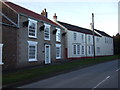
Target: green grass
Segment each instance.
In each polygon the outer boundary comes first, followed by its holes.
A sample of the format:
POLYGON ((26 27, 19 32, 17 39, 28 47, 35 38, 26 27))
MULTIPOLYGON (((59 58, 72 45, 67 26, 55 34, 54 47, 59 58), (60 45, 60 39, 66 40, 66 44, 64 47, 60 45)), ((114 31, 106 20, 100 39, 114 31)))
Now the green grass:
POLYGON ((107 61, 113 60, 118 58, 118 55, 114 56, 101 57, 93 59, 94 58, 88 59, 75 60, 61 64, 50 65, 43 67, 37 67, 29 69, 25 69, 18 72, 5 73, 4 72, 2 81, 3 85, 5 85, 14 83, 21 82, 27 80, 33 79, 38 77, 40 78, 41 76, 41 78, 46 76, 52 74, 63 71, 72 70, 70 69, 77 68, 83 66, 88 66, 86 65, 94 64, 107 61))

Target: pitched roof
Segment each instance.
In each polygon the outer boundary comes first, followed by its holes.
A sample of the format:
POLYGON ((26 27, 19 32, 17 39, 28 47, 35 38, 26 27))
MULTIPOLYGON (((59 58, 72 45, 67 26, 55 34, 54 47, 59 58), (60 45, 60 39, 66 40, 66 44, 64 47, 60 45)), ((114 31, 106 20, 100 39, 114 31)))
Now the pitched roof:
MULTIPOLYGON (((93 32, 91 30, 77 26, 66 23, 58 21, 58 23, 59 23, 68 29, 68 30, 75 31, 87 34, 93 35, 93 32)), ((95 34, 95 35, 101 37, 101 36, 96 33, 95 34)))
POLYGON ((60 26, 49 19, 43 16, 32 11, 20 6, 15 4, 11 2, 5 2, 6 4, 17 12, 20 13, 30 16, 36 19, 40 20, 44 22, 49 23, 53 25, 57 26, 61 27, 60 26))
POLYGON ((103 31, 102 31, 95 29, 95 31, 96 31, 102 35, 108 37, 112 37, 106 33, 103 31))

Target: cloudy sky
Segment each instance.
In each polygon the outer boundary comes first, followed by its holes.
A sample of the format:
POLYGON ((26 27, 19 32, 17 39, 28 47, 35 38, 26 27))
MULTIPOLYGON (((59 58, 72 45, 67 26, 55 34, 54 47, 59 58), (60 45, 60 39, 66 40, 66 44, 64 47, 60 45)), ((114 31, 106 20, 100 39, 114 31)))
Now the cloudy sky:
POLYGON ((8 0, 10 1, 26 8, 35 12, 40 13, 45 7, 47 10, 48 14, 48 18, 52 20, 53 20, 53 16, 55 12, 56 13, 58 17, 58 20, 64 22, 75 25, 86 28, 90 29, 90 24, 92 21, 92 13, 94 13, 94 20, 95 25, 94 27, 99 30, 104 31, 112 36, 119 32, 118 31, 118 1, 120 0, 19 0, 21 1, 15 0, 8 0))

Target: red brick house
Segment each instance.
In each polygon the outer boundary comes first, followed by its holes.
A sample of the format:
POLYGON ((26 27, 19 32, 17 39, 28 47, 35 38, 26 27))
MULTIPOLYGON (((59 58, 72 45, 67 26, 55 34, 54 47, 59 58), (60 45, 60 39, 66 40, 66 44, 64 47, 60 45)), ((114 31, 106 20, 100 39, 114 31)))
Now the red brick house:
POLYGON ((65 32, 64 31, 60 26, 49 19, 47 18, 47 14, 46 9, 40 14, 38 14, 25 8, 15 4, 11 2, 0 2, 2 5, 0 14, 2 17, 2 21, 0 24, 2 27, 2 36, 0 35, 2 38, 2 42, 0 42, 1 43, 3 44, 3 64, 3 70, 19 68, 23 67, 32 66, 43 64, 48 64, 56 62, 64 59, 65 57, 64 52, 65 42, 64 35, 61 35, 65 32))

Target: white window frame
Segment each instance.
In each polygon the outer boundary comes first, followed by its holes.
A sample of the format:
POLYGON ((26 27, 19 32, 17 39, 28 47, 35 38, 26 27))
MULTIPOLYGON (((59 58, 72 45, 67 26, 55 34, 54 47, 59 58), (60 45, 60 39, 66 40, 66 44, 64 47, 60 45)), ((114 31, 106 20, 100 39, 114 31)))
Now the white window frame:
POLYGON ((77 47, 74 43, 73 46, 73 55, 77 55, 77 50, 76 49, 77 47))
POLYGON ((84 42, 84 34, 81 35, 82 42, 84 42))
POLYGON ((37 46, 38 42, 32 41, 28 41, 28 59, 30 62, 33 61, 37 61, 37 46), (30 57, 29 59, 29 47, 31 46, 35 46, 35 58, 31 59, 30 57))
POLYGON ((56 36, 56 40, 57 42, 61 42, 61 32, 60 28, 55 28, 57 29, 56 36))
POLYGON ((77 33, 75 32, 74 31, 73 36, 73 37, 76 42, 77 38, 77 33))
POLYGON ((81 49, 81 54, 84 55, 84 46, 82 44, 81 49))
POLYGON ((74 44, 72 45, 73 47, 73 55, 80 55, 80 53, 81 45, 79 44, 74 44), (79 45, 79 49, 78 47, 79 45), (75 47, 74 48, 74 46, 75 46, 75 47))
POLYGON ((91 53, 91 48, 92 47, 88 46, 88 50, 89 56, 91 53))
POLYGON ((77 44, 77 55, 80 55, 80 44, 77 44))
POLYGON ((32 19, 28 18, 29 22, 28 23, 28 37, 33 38, 37 38, 37 21, 32 19), (30 24, 31 22, 35 24, 35 34, 34 32, 35 35, 34 36, 29 34, 30 32, 30 24))
POLYGON ((3 44, 0 44, 0 65, 2 65, 3 64, 2 59, 2 50, 3 44))
POLYGON ((50 30, 51 25, 44 23, 45 26, 44 31, 44 40, 50 40, 50 30), (49 38, 46 38, 45 36, 46 32, 45 31, 47 27, 49 31, 48 32, 48 36, 49 38))
POLYGON ((56 59, 61 59, 61 44, 56 44, 56 59), (57 57, 57 48, 59 48, 59 57, 57 57))

